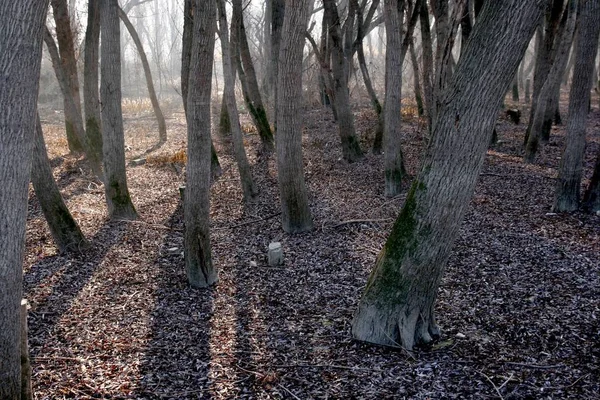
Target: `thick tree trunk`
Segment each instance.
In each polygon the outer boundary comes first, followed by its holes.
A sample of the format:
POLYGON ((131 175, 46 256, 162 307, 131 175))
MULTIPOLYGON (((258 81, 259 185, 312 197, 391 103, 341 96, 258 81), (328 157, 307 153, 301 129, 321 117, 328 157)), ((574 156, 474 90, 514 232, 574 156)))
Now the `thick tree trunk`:
POLYGON ((276 145, 280 199, 282 210, 282 224, 285 231, 291 233, 297 233, 310 230, 313 226, 303 169, 302 146, 302 122, 303 106, 300 100, 302 96, 302 64, 305 33, 311 8, 309 2, 301 0, 288 0, 283 24, 279 59, 277 89, 278 97, 276 118, 278 125, 276 140, 276 145))
POLYGON ((209 224, 211 163, 211 125, 210 112, 212 77, 216 24, 216 7, 215 0, 195 0, 195 5, 190 68, 187 113, 187 122, 188 154, 186 172, 186 194, 184 198, 184 211, 185 227, 184 238, 186 271, 189 283, 195 287, 207 287, 217 282, 218 274, 212 262, 209 224))
POLYGON ((0 1, 0 82, 0 129, 1 150, 0 171, 0 253, 0 399, 18 400, 21 396, 21 311, 23 262, 28 191, 35 127, 35 117, 38 91, 42 44, 42 37, 48 4, 48 0, 22 0, 18 2, 0 1))
MULTIPOLYGON (((88 152, 87 157, 93 165, 101 166, 103 161, 102 144, 101 120, 99 94, 99 62, 100 16, 99 12, 100 0, 89 0, 88 5, 88 20, 85 38, 84 71, 84 89, 83 93, 84 97, 85 125, 88 148, 88 152)), ((103 174, 100 178, 104 179, 103 174)))
POLYGON ((401 148, 401 104, 402 70, 403 59, 401 46, 402 38, 402 22, 403 16, 402 3, 397 0, 384 0, 384 17, 386 32, 385 90, 384 115, 384 162, 385 184, 385 196, 392 197, 398 195, 401 191, 403 178, 405 174, 401 148))
POLYGON ((595 58, 598 46, 598 38, 600 34, 600 0, 588 0, 581 5, 578 27, 575 42, 574 56, 575 62, 569 102, 569 116, 567 126, 566 144, 559 168, 559 174, 556 187, 553 208, 554 212, 574 211, 579 208, 580 190, 586 139, 586 124, 591 91, 595 58))
POLYGON ((127 184, 124 145, 124 133, 122 112, 120 34, 120 27, 118 15, 118 0, 102 0, 100 16, 101 26, 101 97, 102 108, 101 115, 103 133, 103 158, 105 178, 105 194, 110 217, 116 219, 137 219, 137 214, 131 200, 127 184))
POLYGON ((486 2, 472 33, 470 41, 445 92, 421 170, 407 197, 405 203, 371 275, 354 319, 352 329, 355 338, 388 346, 402 346, 410 350, 418 343, 428 342, 439 333, 433 313, 436 294, 453 243, 475 187, 500 105, 537 22, 542 15, 544 1, 507 0, 500 2, 486 2))
MULTIPOLYGON (((56 28, 57 39, 62 67, 65 73, 68 90, 76 106, 79 120, 83 120, 81 116, 81 102, 79 90, 79 84, 77 68, 77 60, 75 54, 75 46, 68 5, 66 0, 51 0, 56 28)), ((70 151, 77 153, 84 151, 85 143, 74 129, 75 119, 76 115, 70 111, 67 112, 68 107, 66 103, 68 101, 65 96, 65 122, 67 138, 70 151)))
POLYGON ((568 14, 564 27, 559 38, 559 42, 551 69, 543 86, 539 93, 536 109, 533 117, 533 121, 529 124, 530 128, 525 150, 524 161, 529 163, 533 162, 537 153, 541 137, 545 116, 546 109, 552 106, 551 100, 556 88, 556 84, 560 85, 560 82, 568 57, 569 50, 571 46, 576 23, 578 0, 569 0, 566 11, 568 14))
POLYGON ((323 2, 328 22, 332 51, 333 97, 337 114, 339 133, 341 141, 342 151, 344 159, 349 162, 354 162, 360 160, 363 155, 358 139, 355 132, 354 121, 350 102, 348 86, 345 72, 347 60, 344 55, 340 23, 337 7, 334 0, 324 0, 323 2))
POLYGON ((165 143, 167 139, 166 125, 164 116, 160 107, 154 86, 150 67, 141 41, 133 25, 130 21, 125 12, 119 7, 119 17, 127 29, 134 43, 140 58, 148 90, 148 93, 158 125, 159 135, 159 144, 165 143))
POLYGON ((224 85, 225 89, 224 96, 227 106, 231 130, 234 153, 240 177, 244 200, 247 202, 251 202, 257 194, 257 189, 253 180, 250 167, 245 150, 235 95, 235 87, 232 62, 231 57, 225 4, 225 0, 217 0, 219 20, 219 34, 221 45, 222 62, 223 66, 224 85))
POLYGON ((38 116, 37 115, 35 133, 33 161, 31 175, 31 179, 36 195, 41 207, 53 238, 58 248, 61 253, 70 252, 79 252, 87 247, 87 242, 79 227, 66 206, 54 179, 48 158, 43 136, 42 127, 38 116))

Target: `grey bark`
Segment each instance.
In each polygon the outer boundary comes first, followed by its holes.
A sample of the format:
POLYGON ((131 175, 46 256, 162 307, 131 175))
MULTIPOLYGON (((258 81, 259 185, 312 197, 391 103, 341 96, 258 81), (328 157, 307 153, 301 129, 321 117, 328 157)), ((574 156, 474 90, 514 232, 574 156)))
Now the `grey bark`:
POLYGON ((282 224, 285 231, 291 233, 297 233, 310 230, 313 226, 303 169, 302 146, 302 120, 303 108, 300 100, 302 96, 302 65, 304 41, 310 10, 309 2, 302 0, 288 0, 283 24, 279 58, 277 89, 278 97, 276 118, 278 126, 276 138, 276 146, 280 200, 282 209, 282 224))
MULTIPOLYGON (((271 21, 272 25, 271 30, 271 64, 273 67, 269 76, 271 84, 271 93, 267 96, 275 109, 276 109, 278 102, 278 76, 280 45, 282 38, 282 31, 286 5, 286 0, 272 0, 272 16, 271 21)), ((277 121, 275 118, 274 124, 277 128, 277 121)), ((274 131, 278 131, 276 127, 274 131)))
POLYGON ((252 201, 257 194, 257 189, 253 180, 250 167, 244 147, 243 138, 239 120, 239 115, 235 95, 235 86, 229 40, 228 28, 225 4, 225 0, 217 0, 217 4, 219 19, 219 31, 222 53, 223 74, 225 82, 224 85, 225 91, 223 95, 227 106, 233 145, 234 153, 240 177, 244 200, 248 202, 252 201))
POLYGON ((137 219, 137 214, 131 200, 127 184, 125 161, 123 118, 122 114, 120 33, 118 12, 119 6, 117 0, 102 0, 100 9, 101 31, 101 100, 102 106, 101 117, 103 132, 103 159, 105 178, 104 188, 109 214, 112 219, 137 219))
POLYGON ((0 319, 2 327, 0 331, 0 399, 20 400, 21 392, 21 328, 20 323, 22 292, 22 266, 24 251, 28 192, 35 126, 35 117, 38 92, 42 45, 42 37, 48 4, 48 0, 23 0, 18 2, 0 1, 0 86, 0 133, 1 156, 0 161, 0 228, 0 319))
POLYGON ((556 84, 560 85, 561 78, 565 68, 568 57, 569 50, 571 46, 576 23, 577 15, 578 0, 569 0, 565 11, 568 15, 561 33, 553 62, 545 82, 540 91, 538 96, 536 109, 531 124, 525 150, 524 161, 530 163, 534 161, 539 147, 545 117, 546 109, 552 106, 552 97, 556 89, 556 84))
POLYGON ((423 93, 420 80, 421 74, 419 67, 419 65, 413 39, 411 41, 409 51, 410 51, 411 63, 413 70, 414 87, 415 95, 415 99, 417 106, 419 116, 423 116, 425 113, 423 98, 423 93))
POLYGON ((34 147, 33 161, 31 173, 31 179, 37 198, 39 202, 53 238, 58 248, 61 253, 70 252, 79 252, 86 248, 88 244, 78 225, 72 216, 64 202, 58 187, 55 182, 48 158, 43 136, 42 127, 38 116, 36 116, 36 121, 34 147))
POLYGON ((434 74, 433 67, 433 51, 431 34, 430 30, 429 13, 427 6, 427 2, 424 0, 421 4, 419 16, 420 24, 422 47, 423 69, 422 73, 423 79, 423 88, 426 114, 428 118, 430 131, 431 130, 434 104, 433 83, 433 78, 434 74))
POLYGON ((192 287, 207 287, 217 282, 218 274, 211 257, 210 232, 209 228, 211 161, 211 127, 210 110, 213 62, 216 26, 216 7, 215 0, 195 0, 191 58, 190 65, 187 113, 187 130, 188 148, 186 172, 186 193, 184 197, 184 210, 185 230, 184 234, 185 262, 188 280, 192 287))
POLYGON ((593 173, 589 183, 588 187, 585 192, 583 199, 583 204, 585 209, 591 212, 595 212, 596 213, 600 211, 600 151, 599 149, 597 156, 593 173))
POLYGON ((597 51, 600 32, 600 0, 588 0, 581 4, 577 33, 576 33, 574 54, 575 62, 569 101, 569 116, 567 126, 566 144, 561 161, 554 199, 553 211, 557 212, 574 211, 579 208, 581 182, 586 139, 586 124, 591 91, 592 87, 595 56, 597 51))
POLYGON ((370 276, 352 325, 353 336, 357 339, 390 346, 401 346, 410 350, 418 343, 428 342, 439 333, 433 312, 436 294, 453 243, 475 187, 501 102, 543 10, 543 0, 523 2, 519 0, 509 0, 500 2, 486 2, 470 38, 470 44, 461 58, 444 94, 434 127, 432 137, 418 176, 410 191, 400 214, 370 276))
POLYGON ((160 107, 156 93, 150 68, 144 48, 140 39, 133 25, 130 21, 125 12, 119 7, 119 17, 124 24, 130 35, 134 43, 140 58, 143 69, 149 96, 158 125, 159 135, 159 144, 165 143, 167 139, 166 125, 164 116, 160 107))

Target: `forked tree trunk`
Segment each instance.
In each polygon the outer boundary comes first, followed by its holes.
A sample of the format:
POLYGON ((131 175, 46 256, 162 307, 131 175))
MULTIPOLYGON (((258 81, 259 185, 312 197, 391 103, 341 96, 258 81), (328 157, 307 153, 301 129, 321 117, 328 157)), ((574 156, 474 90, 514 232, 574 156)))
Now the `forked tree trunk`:
POLYGON ((283 228, 286 232, 293 233, 303 232, 312 229, 313 226, 303 169, 302 144, 302 122, 303 106, 299 100, 302 96, 302 64, 305 33, 311 8, 309 2, 302 0, 288 0, 283 24, 279 59, 277 89, 278 97, 276 118, 278 126, 276 138, 277 143, 276 148, 277 156, 278 176, 283 228))
POLYGON ((103 131, 103 156, 105 179, 105 194, 110 217, 114 219, 137 219, 137 214, 131 200, 127 184, 125 161, 123 117, 122 116, 120 31, 118 12, 119 5, 117 0, 102 0, 100 15, 101 23, 101 98, 102 108, 101 115, 103 131))
POLYGON ((385 196, 392 197, 398 195, 401 191, 405 170, 403 162, 401 147, 401 104, 402 70, 403 59, 401 46, 402 40, 402 21, 403 17, 402 4, 399 0, 384 0, 384 18, 386 30, 385 91, 384 114, 384 162, 385 184, 385 196))
POLYGON ((190 285, 196 287, 207 287, 218 281, 218 273, 212 262, 209 225, 211 162, 211 127, 210 110, 213 64, 216 24, 216 7, 215 0, 195 0, 192 46, 189 79, 189 87, 187 111, 187 129, 188 153, 186 171, 186 193, 184 197, 184 213, 185 227, 184 238, 186 271, 190 285))
POLYGON ((553 212, 576 211, 579 207, 581 182, 586 140, 586 126, 595 58, 598 46, 598 38, 600 34, 600 0, 588 0, 581 5, 579 21, 575 41, 574 57, 576 61, 575 63, 569 101, 569 116, 567 126, 566 146, 560 163, 559 172, 554 199, 553 212))
POLYGON ((461 58, 444 94, 432 135, 420 172, 410 191, 400 214, 370 276, 352 325, 353 336, 360 340, 391 346, 402 346, 410 351, 415 344, 430 342, 439 332, 434 315, 434 305, 437 291, 449 254, 472 195, 485 155, 499 107, 538 21, 541 17, 545 1, 508 0, 500 2, 486 2, 470 38, 470 44, 461 58))
POLYGON ((257 189, 254 183, 244 146, 242 133, 239 120, 239 116, 235 96, 235 85, 233 75, 233 69, 230 50, 228 28, 225 4, 225 0, 217 0, 218 13, 219 17, 219 34, 221 45, 221 49, 225 92, 224 96, 227 106, 230 123, 234 153, 240 176, 241 184, 243 192, 244 201, 251 202, 257 194, 257 189))
MULTIPOLYGON (((88 5, 88 20, 85 38, 84 71, 84 89, 83 93, 84 97, 85 125, 88 148, 88 157, 93 164, 101 166, 103 158, 102 149, 102 143, 101 120, 99 96, 99 62, 100 16, 99 12, 100 0, 89 0, 88 5)), ((104 179, 103 174, 100 178, 104 179)))
POLYGON ((119 17, 127 29, 134 43, 140 58, 143 69, 148 91, 148 93, 158 125, 159 135, 159 144, 165 143, 167 139, 166 125, 164 116, 160 107, 154 86, 150 67, 141 41, 133 25, 130 21, 125 12, 119 7, 119 17))
POLYGON ((546 109, 552 106, 551 99, 556 89, 556 83, 560 84, 567 60, 573 37, 577 15, 578 0, 569 0, 567 7, 568 16, 561 34, 553 63, 545 83, 539 93, 537 101, 537 106, 534 115, 533 120, 530 124, 530 128, 525 150, 524 161, 530 163, 534 161, 539 147, 546 109))
POLYGON ((72 216, 64 202, 58 187, 55 182, 48 158, 41 123, 37 115, 35 133, 33 161, 31 175, 31 179, 36 195, 41 207, 53 238, 58 248, 61 253, 70 252, 79 252, 86 248, 88 244, 78 225, 72 216))
POLYGON ((352 111, 350 102, 347 77, 345 73, 347 60, 344 55, 343 48, 343 40, 341 34, 341 29, 337 6, 334 0, 324 0, 323 2, 329 28, 329 36, 331 40, 332 53, 333 97, 337 114, 338 126, 342 149, 343 158, 348 162, 354 162, 360 160, 363 155, 359 142, 356 136, 352 111))
POLYGON ((28 188, 33 147, 42 45, 42 36, 49 0, 22 0, 18 2, 0 1, 0 85, 0 132, 1 148, 0 171, 0 272, 0 399, 21 399, 21 312, 23 263, 27 209, 28 188))

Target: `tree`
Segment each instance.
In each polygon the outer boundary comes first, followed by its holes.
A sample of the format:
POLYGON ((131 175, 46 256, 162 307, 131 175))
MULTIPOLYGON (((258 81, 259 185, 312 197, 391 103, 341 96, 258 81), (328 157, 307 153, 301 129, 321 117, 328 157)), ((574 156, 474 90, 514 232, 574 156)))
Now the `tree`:
POLYGON ((216 7, 215 0, 195 0, 194 16, 187 105, 187 129, 188 153, 186 171, 186 192, 184 198, 184 215, 185 225, 184 240, 186 269, 189 283, 195 287, 206 287, 215 283, 218 279, 217 271, 212 262, 209 230, 211 145, 211 116, 210 112, 212 73, 216 26, 216 7))
POLYGON ((302 148, 302 132, 301 125, 303 108, 299 101, 302 97, 302 62, 305 33, 310 13, 310 2, 302 0, 287 0, 282 32, 278 70, 277 91, 278 95, 276 120, 278 125, 276 139, 277 143, 276 148, 277 156, 278 176, 283 228, 286 232, 295 233, 311 230, 313 226, 303 169, 302 148))
POLYGON ((235 87, 232 62, 229 39, 225 4, 225 0, 217 0, 217 4, 219 19, 219 33, 222 51, 223 74, 225 82, 224 86, 226 90, 224 97, 227 105, 235 157, 239 172, 244 199, 247 202, 252 201, 257 194, 257 190, 253 180, 250 168, 244 146, 242 133, 239 120, 239 116, 235 96, 235 87))
POLYGON ((468 44, 444 93, 433 126, 432 137, 419 173, 370 276, 352 324, 353 335, 356 339, 391 346, 402 346, 410 350, 415 344, 430 342, 439 332, 434 315, 436 293, 454 240, 474 189, 492 132, 498 109, 536 26, 542 15, 544 0, 530 1, 509 0, 500 2, 487 1, 469 39, 468 44))
POLYGON ((591 212, 599 213, 600 209, 600 151, 598 151, 593 173, 589 183, 589 185, 584 194, 583 201, 584 208, 591 212))
POLYGON ((576 60, 574 70, 569 102, 569 117, 567 125, 567 132, 566 143, 560 165, 553 206, 553 211, 559 212, 568 211, 574 211, 579 208, 580 190, 586 139, 586 131, 585 127, 587 118, 596 52, 598 47, 598 38, 600 34, 600 0, 588 0, 581 4, 579 20, 575 41, 574 56, 576 60))
POLYGON ((103 158, 105 178, 104 184, 107 204, 110 217, 118 219, 137 219, 137 214, 131 200, 127 184, 125 163, 123 119, 122 115, 120 33, 120 27, 118 13, 118 0, 103 0, 100 8, 101 32, 101 97, 102 109, 101 116, 103 132, 103 158))
POLYGON ((31 175, 31 180, 37 197, 50 230, 52 236, 60 252, 78 252, 86 248, 88 244, 79 227, 66 206, 54 179, 48 158, 41 123, 38 115, 36 119, 33 159, 31 175))
POLYGON ((0 137, 2 149, 0 159, 0 231, 0 319, 2 326, 0 330, 0 399, 16 400, 21 398, 21 331, 20 322, 22 291, 22 265, 24 249, 28 191, 35 125, 35 118, 42 50, 42 36, 49 0, 24 0, 17 2, 0 1, 0 95, 0 137))

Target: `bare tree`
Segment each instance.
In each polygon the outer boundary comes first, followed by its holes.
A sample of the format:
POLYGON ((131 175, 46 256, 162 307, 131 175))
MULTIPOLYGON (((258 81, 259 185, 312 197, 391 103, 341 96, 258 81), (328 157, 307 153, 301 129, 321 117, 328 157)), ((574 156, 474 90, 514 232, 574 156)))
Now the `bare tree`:
POLYGON ((463 55, 444 93, 433 127, 433 133, 419 174, 410 191, 400 214, 370 276, 352 325, 353 336, 357 339, 390 346, 402 346, 408 349, 421 342, 430 342, 439 332, 434 315, 434 305, 438 286, 463 216, 469 204, 492 132, 498 109, 537 23, 542 15, 544 0, 530 1, 509 0, 500 2, 486 2, 463 55))
POLYGON ((21 399, 21 335, 22 265, 24 252, 28 189, 34 137, 36 106, 38 93, 42 45, 42 36, 49 0, 25 0, 17 2, 0 1, 0 77, 0 110, 0 136, 1 140, 0 175, 0 228, 0 319, 2 327, 0 331, 0 399, 21 399))

